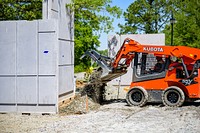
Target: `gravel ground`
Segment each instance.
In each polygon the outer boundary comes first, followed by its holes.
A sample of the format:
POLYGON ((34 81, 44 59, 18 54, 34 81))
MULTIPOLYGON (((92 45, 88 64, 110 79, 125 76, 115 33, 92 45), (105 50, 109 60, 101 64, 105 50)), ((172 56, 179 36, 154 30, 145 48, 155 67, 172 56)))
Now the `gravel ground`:
POLYGON ((11 132, 12 133, 24 132, 33 133, 39 132, 50 133, 83 133, 87 132, 94 133, 103 133, 107 132, 114 133, 112 132, 121 133, 143 132, 150 133, 161 133, 159 132, 169 133, 173 132, 178 133, 195 133, 200 132, 200 127, 199 129, 200 121, 200 104, 185 105, 182 107, 176 108, 164 107, 161 105, 148 105, 142 108, 138 107, 133 107, 127 106, 126 102, 114 102, 102 106, 97 110, 86 113, 88 114, 59 116, 60 115, 47 115, 43 116, 41 115, 31 114, 30 116, 18 114, 0 114, 0 132, 3 133, 11 132))

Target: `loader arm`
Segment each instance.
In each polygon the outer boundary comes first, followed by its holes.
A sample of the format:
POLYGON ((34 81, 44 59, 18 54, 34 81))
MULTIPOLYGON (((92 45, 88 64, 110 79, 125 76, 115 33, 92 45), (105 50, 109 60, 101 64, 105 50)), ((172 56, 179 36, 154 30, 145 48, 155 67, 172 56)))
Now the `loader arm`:
POLYGON ((134 40, 130 39, 131 38, 126 38, 123 44, 115 57, 114 62, 113 60, 112 66, 113 68, 117 68, 120 64, 120 60, 124 59, 126 60, 125 63, 127 66, 128 67, 133 59, 136 52, 147 53, 151 53, 155 55, 161 55, 174 56, 180 58, 182 58, 185 64, 189 64, 200 59, 200 51, 199 49, 183 46, 159 46, 155 45, 143 44, 142 45, 134 40))
POLYGON ((84 55, 81 56, 81 59, 85 57, 86 56, 88 56, 94 60, 94 61, 102 68, 97 70, 100 71, 101 71, 101 78, 100 76, 102 83, 106 83, 118 77, 119 77, 127 72, 126 69, 128 67, 121 66, 115 69, 113 69, 112 64, 112 59, 106 56, 104 56, 98 53, 97 51, 93 50, 89 50, 85 52, 84 55))
POLYGON ((108 72, 112 71, 111 70, 110 64, 111 62, 111 58, 104 56, 98 53, 97 51, 93 50, 89 50, 85 52, 84 55, 81 56, 81 59, 85 57, 85 56, 89 56, 91 58, 103 69, 108 72))

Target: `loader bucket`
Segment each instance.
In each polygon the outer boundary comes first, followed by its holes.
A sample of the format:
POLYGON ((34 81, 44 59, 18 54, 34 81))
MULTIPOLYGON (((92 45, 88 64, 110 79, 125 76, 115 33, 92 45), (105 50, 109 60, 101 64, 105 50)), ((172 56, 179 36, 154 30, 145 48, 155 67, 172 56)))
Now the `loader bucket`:
POLYGON ((97 70, 100 71, 101 71, 100 78, 100 79, 102 83, 106 83, 114 79, 119 77, 127 72, 126 68, 125 67, 121 68, 123 67, 116 68, 118 69, 113 69, 112 64, 112 59, 108 57, 102 55, 97 52, 98 51, 92 50, 88 50, 90 51, 86 51, 84 55, 81 56, 81 59, 85 57, 86 56, 88 56, 98 64, 98 65, 102 68, 97 70))
POLYGON ((127 72, 125 69, 124 71, 112 72, 110 72, 101 76, 100 78, 101 78, 102 83, 106 83, 116 78, 120 77, 120 76, 125 74, 127 72))

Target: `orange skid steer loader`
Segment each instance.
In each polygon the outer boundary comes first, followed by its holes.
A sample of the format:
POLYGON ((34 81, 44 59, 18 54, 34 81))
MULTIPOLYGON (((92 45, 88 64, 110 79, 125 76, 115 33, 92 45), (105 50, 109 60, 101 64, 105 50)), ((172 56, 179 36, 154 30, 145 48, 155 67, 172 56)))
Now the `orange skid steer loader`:
POLYGON ((132 81, 130 85, 130 88, 127 93, 126 100, 129 105, 140 106, 144 106, 148 102, 163 102, 164 105, 173 107, 176 106, 181 106, 186 100, 192 101, 200 99, 200 49, 192 48, 184 46, 156 46, 141 44, 131 39, 126 38, 123 44, 118 52, 114 58, 112 59, 108 57, 100 55, 99 53, 93 50, 86 51, 82 58, 86 55, 90 57, 100 66, 102 73, 101 78, 101 82, 106 83, 126 73, 128 68, 131 64, 133 70, 133 74, 132 81))

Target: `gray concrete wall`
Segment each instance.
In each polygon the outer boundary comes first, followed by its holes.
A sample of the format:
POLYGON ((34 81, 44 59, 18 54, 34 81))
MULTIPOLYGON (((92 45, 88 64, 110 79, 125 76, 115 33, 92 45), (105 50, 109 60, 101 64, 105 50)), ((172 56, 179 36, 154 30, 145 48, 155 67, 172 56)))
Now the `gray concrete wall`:
POLYGON ((71 0, 44 0, 43 5, 43 19, 56 19, 58 22, 58 33, 59 53, 59 61, 58 59, 59 67, 59 101, 61 101, 73 95, 74 95, 74 87, 75 89, 74 80, 74 20, 74 16, 70 9, 66 8, 66 4, 72 3, 71 2, 71 0))
POLYGON ((71 2, 71 0, 43 0, 43 20, 27 21, 8 21, 0 22, 0 85, 0 112, 22 112, 29 113, 27 112, 58 113, 58 102, 67 98, 73 97, 75 93, 74 74, 74 42, 73 29, 74 31, 73 14, 69 9, 66 9, 66 4, 71 2))
POLYGON ((0 112, 39 112, 54 113, 58 111, 57 105, 58 101, 58 66, 57 60, 58 48, 58 30, 57 21, 53 20, 46 21, 40 20, 36 20, 34 21, 8 21, 0 22, 0 62, 0 86, 0 112))

